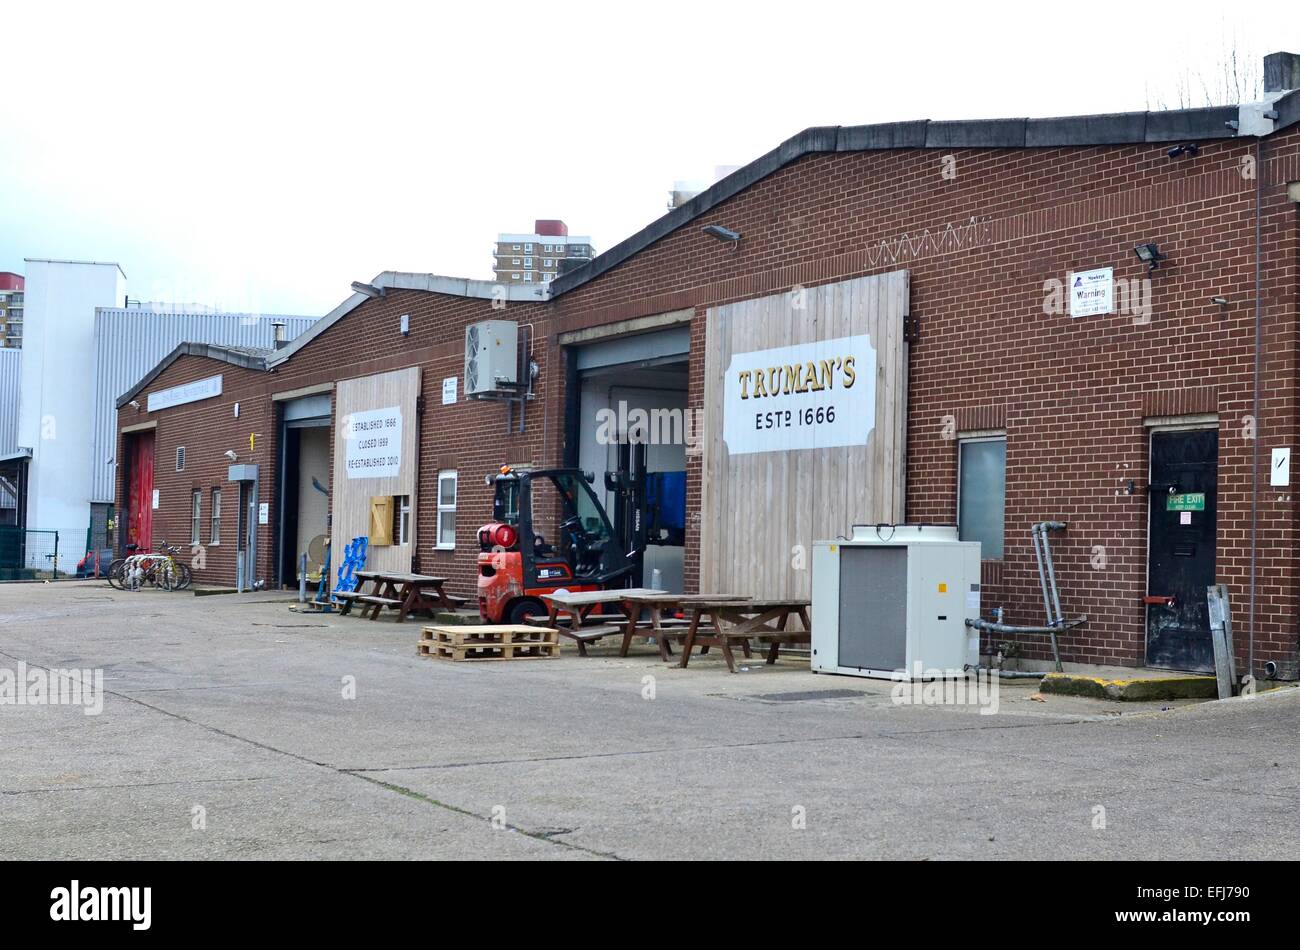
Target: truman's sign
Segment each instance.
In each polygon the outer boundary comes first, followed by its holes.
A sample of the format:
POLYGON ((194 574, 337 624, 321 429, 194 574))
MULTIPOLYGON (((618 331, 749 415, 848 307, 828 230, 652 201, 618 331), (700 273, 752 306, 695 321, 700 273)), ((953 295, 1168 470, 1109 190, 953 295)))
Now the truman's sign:
POLYGON ((874 425, 875 407, 876 351, 867 334, 735 354, 726 370, 724 394, 724 439, 731 455, 857 445, 865 445, 874 425))
POLYGON ((223 375, 217 375, 175 387, 150 393, 147 398, 147 411, 151 412, 222 395, 223 375))

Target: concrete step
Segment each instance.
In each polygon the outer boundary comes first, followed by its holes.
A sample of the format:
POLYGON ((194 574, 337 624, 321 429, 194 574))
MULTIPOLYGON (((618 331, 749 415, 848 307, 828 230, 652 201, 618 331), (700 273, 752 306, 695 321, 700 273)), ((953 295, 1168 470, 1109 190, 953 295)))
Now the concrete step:
POLYGON ((1145 670, 1123 678, 1111 678, 1081 673, 1047 673, 1041 681, 1040 692, 1121 701, 1145 701, 1193 698, 1215 699, 1218 695, 1216 679, 1212 676, 1177 673, 1156 673, 1145 670))

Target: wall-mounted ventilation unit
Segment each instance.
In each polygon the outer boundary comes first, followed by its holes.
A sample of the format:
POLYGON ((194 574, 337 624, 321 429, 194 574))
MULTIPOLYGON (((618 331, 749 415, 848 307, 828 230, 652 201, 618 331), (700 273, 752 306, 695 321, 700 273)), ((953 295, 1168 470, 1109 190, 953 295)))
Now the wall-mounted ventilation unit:
POLYGON ((980 543, 959 541, 956 527, 932 525, 858 526, 850 540, 821 541, 814 544, 812 584, 812 666, 813 671, 892 679, 924 678, 961 675, 967 666, 978 665, 978 634, 964 626, 966 618, 979 618, 980 596, 980 543))
POLYGON ((481 397, 491 395, 518 395, 518 328, 515 322, 495 320, 472 324, 466 327, 464 389, 466 397, 481 397))
POLYGON ((176 449, 176 453, 175 468, 176 472, 183 472, 185 467, 185 456, 186 450, 184 446, 178 446, 176 449))

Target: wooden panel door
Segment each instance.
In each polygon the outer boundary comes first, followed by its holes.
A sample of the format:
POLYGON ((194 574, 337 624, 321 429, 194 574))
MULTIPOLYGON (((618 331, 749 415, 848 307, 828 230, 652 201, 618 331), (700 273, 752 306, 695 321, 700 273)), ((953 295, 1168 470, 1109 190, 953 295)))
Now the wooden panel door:
MULTIPOLYGON (((416 484, 419 425, 417 406, 421 380, 419 367, 411 368, 338 382, 334 402, 334 450, 331 489, 331 526, 332 570, 336 576, 343 548, 355 538, 370 535, 371 498, 383 496, 407 496, 410 501, 410 525, 418 525, 417 488, 416 484), (377 452, 371 446, 375 439, 384 436, 383 422, 394 415, 400 422, 400 437, 377 452)), ((403 544, 369 544, 365 569, 410 572, 416 539, 414 535, 403 544)), ((432 546, 432 537, 421 542, 432 546)))
POLYGON ((904 517, 907 357, 903 323, 908 311, 908 272, 899 270, 712 308, 707 313, 704 381, 700 590, 707 592, 769 597, 808 597, 809 593, 812 542, 847 534, 853 523, 901 522, 904 517), (851 381, 842 363, 845 352, 869 355, 872 366, 860 358, 851 381), (763 373, 766 387, 780 386, 780 395, 764 402, 753 385, 763 373), (862 396, 871 397, 865 419, 846 409, 863 404, 862 396), (838 410, 833 424, 824 425, 818 410, 838 410), (848 399, 846 384, 871 388, 848 399), (782 406, 774 422, 763 409, 770 405, 782 406), (743 386, 743 402, 735 398, 735 385, 743 386), (756 436, 749 428, 763 429, 766 424, 775 427, 756 436), (793 366, 765 365, 793 358, 793 366))

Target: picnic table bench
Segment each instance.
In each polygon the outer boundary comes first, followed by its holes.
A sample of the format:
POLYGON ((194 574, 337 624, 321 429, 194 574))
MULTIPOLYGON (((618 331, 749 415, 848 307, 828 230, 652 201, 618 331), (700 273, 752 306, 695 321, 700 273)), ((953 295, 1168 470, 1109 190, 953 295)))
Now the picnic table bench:
POLYGON ((627 657, 634 636, 653 637, 665 663, 672 657, 671 640, 685 638, 689 622, 665 615, 701 600, 734 603, 748 600, 740 595, 691 595, 644 588, 627 588, 612 590, 560 593, 542 596, 548 604, 548 617, 534 623, 559 629, 562 634, 577 642, 580 656, 587 656, 586 645, 609 636, 622 635, 618 656, 627 657), (618 613, 606 613, 605 608, 612 608, 618 613), (594 613, 597 607, 603 608, 600 613, 594 613))
POLYGON ((562 635, 576 642, 580 656, 587 656, 586 644, 626 631, 627 618, 625 602, 628 595, 659 593, 643 587, 630 589, 572 592, 544 594, 542 598, 548 605, 548 616, 545 621, 537 620, 529 622, 558 629, 562 635), (597 607, 612 607, 620 612, 611 616, 603 610, 598 614, 594 612, 597 607))
POLYGON ((808 615, 810 601, 806 599, 748 599, 740 600, 701 596, 683 604, 692 612, 690 625, 687 631, 679 665, 684 668, 688 665, 691 652, 695 646, 719 646, 731 673, 737 672, 731 646, 732 641, 740 641, 745 657, 751 657, 750 638, 771 644, 765 661, 770 665, 775 663, 782 643, 811 643, 811 628, 808 615), (786 630, 791 615, 796 615, 802 624, 802 630, 786 630), (712 632, 700 633, 706 616, 712 632))
POLYGON ((355 602, 361 604, 361 615, 375 621, 384 608, 397 609, 396 622, 401 623, 411 614, 422 613, 432 616, 440 609, 454 610, 463 605, 467 599, 452 595, 443 588, 447 578, 402 572, 368 571, 357 571, 356 576, 360 582, 357 590, 349 592, 335 592, 333 596, 341 602, 340 615, 347 615, 355 602), (363 588, 368 582, 371 586, 368 592, 363 588))

